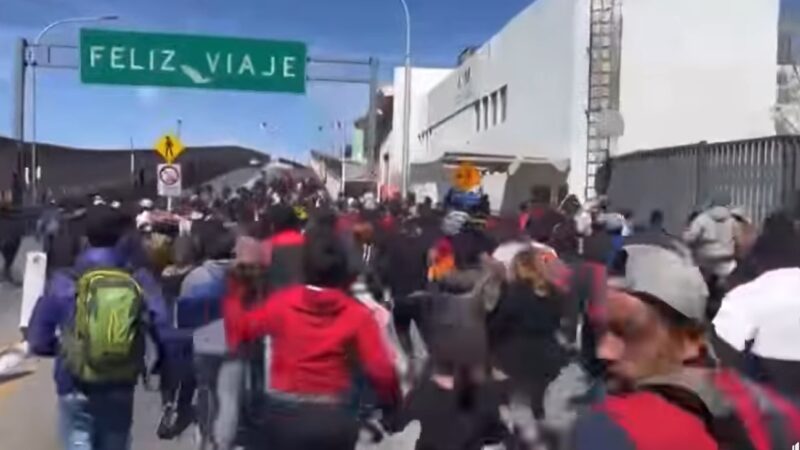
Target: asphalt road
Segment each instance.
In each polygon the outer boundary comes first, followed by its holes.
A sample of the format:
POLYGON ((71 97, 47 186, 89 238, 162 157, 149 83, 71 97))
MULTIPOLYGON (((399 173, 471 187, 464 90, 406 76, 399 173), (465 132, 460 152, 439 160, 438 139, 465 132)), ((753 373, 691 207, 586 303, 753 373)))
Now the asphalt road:
MULTIPOLYGON (((19 377, 5 378, 0 373, 0 450, 59 450, 57 402, 52 374, 52 360, 43 358, 30 358, 23 366, 31 372, 19 377)), ((132 450, 191 450, 196 448, 193 427, 175 441, 163 441, 156 438, 155 431, 161 412, 159 393, 147 391, 140 387, 137 391, 134 410, 133 439, 132 450)), ((0 282, 0 351, 20 341, 21 336, 18 330, 21 290, 9 284, 0 282)), ((385 440, 379 445, 360 446, 355 450, 404 450, 413 449, 419 431, 410 426, 406 431, 385 440)))
MULTIPOLYGON (((33 359, 27 363, 32 372, 27 375, 9 380, 0 378, 0 449, 51 450, 61 450, 58 435, 57 401, 52 376, 52 361, 48 359, 33 359)), ((175 441, 161 441, 155 435, 156 426, 161 410, 159 395, 139 389, 136 396, 133 431, 133 450, 190 450, 195 448, 190 432, 175 441)), ((7 284, 0 284, 0 349, 19 341, 20 336, 17 327, 21 293, 19 289, 7 284)))

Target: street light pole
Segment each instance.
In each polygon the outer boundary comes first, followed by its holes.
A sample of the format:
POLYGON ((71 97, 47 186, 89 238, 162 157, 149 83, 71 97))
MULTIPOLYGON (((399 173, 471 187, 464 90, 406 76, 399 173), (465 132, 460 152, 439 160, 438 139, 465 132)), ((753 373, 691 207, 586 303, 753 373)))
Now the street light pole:
POLYGON ((36 111, 37 99, 36 95, 37 91, 37 68, 38 64, 36 56, 37 51, 42 39, 54 28, 61 25, 75 23, 96 22, 117 20, 119 16, 113 15, 104 15, 106 16, 86 17, 78 17, 59 20, 51 23, 41 30, 33 42, 33 46, 29 53, 30 63, 32 67, 31 78, 31 140, 32 144, 31 151, 31 189, 33 204, 37 203, 37 189, 38 179, 40 175, 39 168, 37 148, 37 137, 36 133, 37 129, 36 111))
POLYGON ((409 186, 410 172, 410 129, 411 85, 411 34, 410 13, 406 0, 400 0, 404 10, 406 25, 406 37, 404 83, 403 129, 402 132, 402 181, 401 186, 403 199, 407 199, 409 186))

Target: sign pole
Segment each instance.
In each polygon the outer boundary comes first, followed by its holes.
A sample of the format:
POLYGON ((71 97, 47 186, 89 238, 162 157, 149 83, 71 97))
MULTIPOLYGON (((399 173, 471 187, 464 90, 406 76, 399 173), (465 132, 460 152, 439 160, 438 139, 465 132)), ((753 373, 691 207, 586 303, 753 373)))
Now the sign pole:
POLYGON ((13 108, 13 122, 12 137, 16 140, 17 154, 17 164, 15 169, 16 177, 11 179, 15 182, 12 186, 12 203, 18 205, 22 203, 21 195, 22 191, 23 175, 25 165, 25 120, 25 98, 26 58, 28 45, 26 39, 17 39, 15 47, 13 65, 13 87, 14 91, 13 108))

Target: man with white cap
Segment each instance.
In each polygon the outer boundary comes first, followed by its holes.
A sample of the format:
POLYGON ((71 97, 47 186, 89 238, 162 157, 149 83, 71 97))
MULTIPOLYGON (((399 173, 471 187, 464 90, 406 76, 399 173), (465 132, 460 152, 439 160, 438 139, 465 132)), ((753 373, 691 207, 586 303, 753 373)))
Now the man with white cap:
POLYGON ((572 447, 576 449, 690 449, 694 450, 740 448, 769 449, 788 448, 800 438, 800 410, 785 400, 728 370, 720 368, 710 359, 705 332, 705 314, 708 290, 699 269, 684 255, 656 245, 630 245, 623 248, 609 276, 604 304, 593 307, 594 324, 597 328, 597 354, 607 365, 609 395, 589 413, 579 418, 574 429, 572 447))

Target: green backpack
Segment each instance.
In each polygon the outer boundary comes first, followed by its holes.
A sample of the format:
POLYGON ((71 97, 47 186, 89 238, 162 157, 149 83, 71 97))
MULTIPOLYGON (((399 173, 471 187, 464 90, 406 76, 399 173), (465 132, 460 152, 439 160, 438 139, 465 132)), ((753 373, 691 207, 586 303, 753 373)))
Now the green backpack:
POLYGON ((144 342, 143 322, 145 306, 141 288, 131 275, 123 270, 113 269, 101 269, 86 272, 77 281, 75 318, 72 326, 62 335, 62 353, 68 369, 78 380, 88 383, 130 382, 135 383, 143 368, 144 342))

